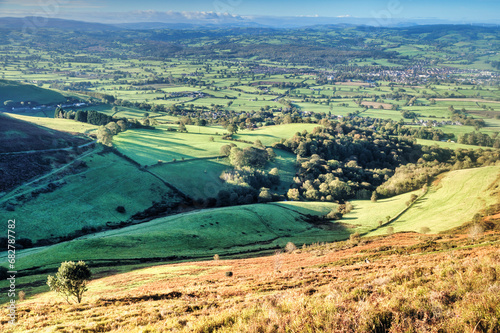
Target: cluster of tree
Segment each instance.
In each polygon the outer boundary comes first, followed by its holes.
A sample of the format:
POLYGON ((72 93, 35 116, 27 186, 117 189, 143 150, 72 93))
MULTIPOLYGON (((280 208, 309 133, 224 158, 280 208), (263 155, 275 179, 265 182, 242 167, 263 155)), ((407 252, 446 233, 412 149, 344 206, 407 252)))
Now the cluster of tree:
POLYGON ((264 167, 268 161, 272 161, 276 158, 276 154, 272 148, 265 148, 247 147, 243 149, 239 148, 234 144, 228 144, 230 145, 225 145, 220 148, 220 155, 229 157, 229 159, 232 165, 237 168, 247 167, 260 168, 264 167))
POLYGON ((353 159, 346 163, 336 160, 323 160, 316 154, 308 158, 299 159, 304 162, 301 162, 298 174, 294 179, 295 183, 288 191, 287 196, 290 200, 299 200, 303 199, 313 201, 342 201, 350 198, 365 199, 369 199, 371 194, 378 184, 389 178, 392 173, 392 169, 362 169, 353 159))
POLYGON ((279 185, 280 181, 279 172, 277 168, 271 169, 268 173, 264 171, 248 167, 244 167, 240 169, 225 170, 221 173, 220 177, 225 183, 238 186, 249 186, 255 189, 268 188, 272 188, 279 185))
POLYGON ((452 113, 451 117, 453 121, 459 122, 464 125, 468 126, 472 126, 476 128, 477 130, 485 126, 485 122, 483 119, 471 118, 473 117, 467 115, 467 111, 465 109, 459 110, 454 109, 453 106, 450 106, 449 109, 452 113))
POLYGON ((500 148, 500 139, 497 132, 491 136, 485 133, 475 132, 470 133, 465 133, 459 136, 457 142, 462 144, 475 145, 479 146, 486 147, 500 148))
MULTIPOLYGON (((93 110, 88 111, 84 110, 73 111, 71 110, 66 111, 60 107, 57 107, 54 113, 54 118, 58 118, 73 119, 77 121, 99 126, 108 124, 109 122, 113 121, 113 117, 97 111, 93 110)), ((126 119, 123 120, 126 121, 126 119)))
POLYGON ((396 131, 389 131, 389 133, 394 133, 394 135, 403 135, 415 138, 430 140, 436 141, 449 140, 453 140, 456 136, 452 133, 444 133, 441 129, 433 127, 428 126, 424 127, 425 126, 419 127, 405 127, 407 126, 398 128, 396 131))
POLYGON ((376 190, 377 194, 382 197, 389 197, 418 189, 424 186, 435 176, 445 171, 454 170, 493 165, 497 164, 500 158, 500 152, 497 150, 468 150, 462 149, 452 150, 435 146, 421 146, 420 149, 422 157, 415 163, 410 163, 396 168, 394 175, 386 182, 379 186, 376 190))
POLYGON ((409 164, 396 168, 394 175, 376 189, 375 198, 384 197, 389 197, 412 191, 421 188, 428 183, 430 179, 444 171, 448 171, 451 167, 445 163, 433 164, 428 163, 418 164, 409 163, 409 164))
POLYGON ((306 200, 341 201, 353 198, 368 200, 375 189, 379 196, 391 196, 420 188, 432 177, 446 170, 467 168, 494 164, 500 159, 500 152, 493 150, 452 150, 435 146, 422 146, 415 144, 413 139, 408 137, 396 137, 391 133, 393 124, 387 123, 384 127, 387 131, 383 134, 373 130, 375 124, 365 127, 356 125, 356 120, 347 120, 340 122, 328 122, 326 127, 316 127, 312 133, 296 133, 293 138, 276 143, 275 147, 291 151, 296 154, 299 168, 292 187, 287 193, 287 197, 292 200, 306 200))
POLYGON ((100 126, 97 133, 97 138, 99 142, 110 147, 112 144, 112 136, 131 128, 144 128, 151 129, 156 122, 154 119, 150 119, 148 114, 146 113, 142 123, 134 119, 116 118, 94 110, 79 110, 75 112, 71 110, 67 111, 59 107, 55 109, 54 118, 74 119, 74 120, 100 126))
POLYGON ((316 127, 312 133, 298 133, 292 138, 275 145, 275 147, 288 150, 296 154, 299 170, 295 178, 295 184, 286 194, 292 200, 304 199, 309 200, 341 201, 351 198, 367 199, 376 188, 391 176, 397 166, 418 159, 419 155, 415 155, 413 141, 409 139, 393 137, 379 134, 368 128, 362 128, 347 122, 333 122, 327 127, 316 127))
POLYGON ((500 70, 500 61, 491 61, 490 64, 492 67, 498 70, 500 70))
POLYGON ((419 116, 415 112, 406 110, 402 110, 400 111, 403 118, 408 119, 415 119, 419 116))

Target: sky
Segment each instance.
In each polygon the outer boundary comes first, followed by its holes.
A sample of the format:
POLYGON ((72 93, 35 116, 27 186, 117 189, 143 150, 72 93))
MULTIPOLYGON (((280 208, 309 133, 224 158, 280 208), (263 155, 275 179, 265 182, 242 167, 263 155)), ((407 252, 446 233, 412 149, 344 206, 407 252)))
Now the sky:
POLYGON ((201 17, 215 13, 225 14, 235 17, 243 17, 247 19, 257 16, 346 17, 367 18, 381 21, 394 18, 415 19, 429 18, 463 22, 500 22, 500 0, 327 0, 183 0, 59 0, 0 0, 0 17, 12 16, 20 17, 33 15, 54 18, 61 18, 80 19, 86 21, 117 21, 157 19, 168 20, 169 16, 181 14, 185 17, 201 17))

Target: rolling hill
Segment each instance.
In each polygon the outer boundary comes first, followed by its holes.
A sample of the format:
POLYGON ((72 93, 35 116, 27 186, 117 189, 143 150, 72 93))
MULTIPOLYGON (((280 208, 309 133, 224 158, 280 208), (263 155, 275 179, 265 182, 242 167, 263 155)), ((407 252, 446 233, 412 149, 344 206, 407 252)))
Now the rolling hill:
POLYGON ((97 267, 93 269, 94 277, 90 284, 81 304, 68 304, 52 291, 33 296, 27 284, 19 284, 18 288, 26 292, 26 299, 16 302, 17 325, 11 326, 7 321, 9 309, 4 308, 0 329, 7 332, 43 332, 66 331, 93 332, 263 332, 292 330, 298 332, 398 332, 425 331, 462 332, 495 332, 499 330, 498 313, 499 296, 497 275, 500 268, 497 246, 499 242, 499 234, 483 236, 475 242, 464 237, 424 237, 409 233, 375 238, 312 246, 288 253, 277 253, 268 257, 234 260, 225 257, 217 260, 145 267, 135 266, 134 270, 126 272, 117 267, 97 267))
POLYGON ((139 265, 149 265, 153 262, 182 261, 190 258, 209 259, 216 254, 222 257, 230 257, 243 254, 254 256, 283 248, 289 241, 298 245, 357 239, 353 234, 368 237, 384 235, 394 232, 411 232, 423 230, 434 234, 457 227, 474 218, 475 214, 491 205, 499 203, 498 179, 500 167, 496 166, 448 172, 442 175, 429 187, 428 191, 407 208, 410 193, 374 202, 366 201, 352 201, 353 210, 337 222, 318 218, 337 208, 337 204, 316 202, 285 202, 207 209, 174 215, 127 227, 87 235, 74 240, 50 246, 24 250, 17 254, 19 271, 26 273, 18 280, 30 288, 37 286, 40 280, 45 278, 44 272, 51 271, 64 260, 85 260, 92 267, 112 267, 117 270, 126 270, 139 265), (463 188, 461 195, 454 194, 457 186, 463 188), (393 216, 389 222, 384 219, 388 215, 393 216))
POLYGON ((23 102, 27 105, 31 101, 31 105, 62 103, 66 101, 66 97, 57 91, 46 89, 33 85, 6 80, 0 80, 0 108, 9 108, 4 102, 11 101, 14 105, 23 102))

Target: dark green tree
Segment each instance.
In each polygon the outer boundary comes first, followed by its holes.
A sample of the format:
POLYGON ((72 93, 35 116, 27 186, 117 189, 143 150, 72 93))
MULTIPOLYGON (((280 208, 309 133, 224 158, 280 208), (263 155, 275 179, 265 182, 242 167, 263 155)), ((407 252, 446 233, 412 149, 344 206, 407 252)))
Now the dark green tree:
POLYGON ((237 133, 238 129, 238 125, 233 123, 232 123, 227 126, 226 130, 232 134, 233 134, 237 133))
POLYGON ((178 127, 178 131, 181 132, 188 132, 186 127, 184 123, 182 122, 180 122, 178 127))

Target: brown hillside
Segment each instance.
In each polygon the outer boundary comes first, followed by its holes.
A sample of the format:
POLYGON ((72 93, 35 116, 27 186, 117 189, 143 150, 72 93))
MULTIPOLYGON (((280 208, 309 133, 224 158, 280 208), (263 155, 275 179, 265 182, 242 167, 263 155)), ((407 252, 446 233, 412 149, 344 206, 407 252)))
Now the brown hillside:
POLYGON ((398 234, 371 240, 355 239, 344 242, 316 246, 262 258, 186 263, 160 266, 113 275, 113 271, 103 269, 96 273, 82 304, 69 306, 51 292, 20 303, 17 311, 18 323, 15 329, 2 320, 0 328, 8 332, 288 332, 498 332, 500 328, 500 267, 499 234, 491 234, 472 241, 466 236, 423 236, 415 234, 398 234))

